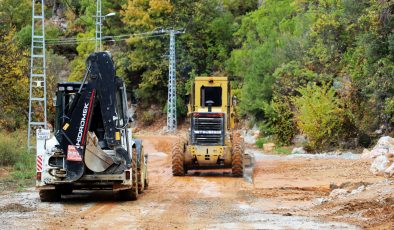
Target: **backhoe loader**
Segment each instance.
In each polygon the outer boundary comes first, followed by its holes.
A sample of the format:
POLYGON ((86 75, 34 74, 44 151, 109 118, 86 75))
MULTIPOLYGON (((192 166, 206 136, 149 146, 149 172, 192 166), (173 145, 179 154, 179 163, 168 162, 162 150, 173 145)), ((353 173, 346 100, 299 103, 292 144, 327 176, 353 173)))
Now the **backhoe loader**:
POLYGON ((131 119, 127 114, 127 97, 125 85, 122 79, 115 76, 115 66, 109 52, 98 52, 90 55, 86 60, 87 70, 83 82, 74 82, 58 83, 56 90, 56 110, 53 134, 47 129, 37 129, 37 138, 36 185, 41 201, 58 201, 62 195, 70 194, 75 190, 110 189, 118 192, 119 198, 123 200, 135 200, 140 193, 148 186, 147 163, 147 157, 144 153, 141 140, 133 139, 130 125, 131 119))

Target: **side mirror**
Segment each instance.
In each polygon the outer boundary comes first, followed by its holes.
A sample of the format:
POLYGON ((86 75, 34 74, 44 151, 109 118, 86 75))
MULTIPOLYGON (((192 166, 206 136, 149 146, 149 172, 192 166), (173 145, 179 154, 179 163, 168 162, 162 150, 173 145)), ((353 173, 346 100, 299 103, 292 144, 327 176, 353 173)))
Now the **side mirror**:
POLYGON ((237 105, 237 97, 234 95, 232 98, 232 103, 234 107, 237 105))

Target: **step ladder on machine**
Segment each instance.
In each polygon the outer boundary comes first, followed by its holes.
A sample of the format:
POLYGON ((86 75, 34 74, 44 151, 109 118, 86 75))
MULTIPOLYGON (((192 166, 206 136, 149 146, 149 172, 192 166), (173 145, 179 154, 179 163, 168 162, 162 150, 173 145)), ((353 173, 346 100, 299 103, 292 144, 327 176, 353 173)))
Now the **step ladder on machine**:
POLYGON ((32 24, 31 57, 30 71, 29 92, 29 109, 28 132, 28 148, 32 148, 32 136, 37 128, 47 128, 47 109, 46 86, 46 57, 44 19, 44 0, 41 0, 41 4, 36 4, 37 0, 32 0, 32 24))

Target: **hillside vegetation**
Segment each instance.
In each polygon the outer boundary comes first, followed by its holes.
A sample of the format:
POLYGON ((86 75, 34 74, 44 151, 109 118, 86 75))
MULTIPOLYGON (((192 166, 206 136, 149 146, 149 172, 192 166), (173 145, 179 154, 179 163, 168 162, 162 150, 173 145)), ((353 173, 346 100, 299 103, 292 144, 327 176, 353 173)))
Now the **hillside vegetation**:
MULTIPOLYGON (((394 133, 394 22, 393 18, 394 4, 393 0, 231 0, 119 0, 103 0, 103 13, 116 12, 116 16, 106 18, 103 27, 103 36, 114 36, 104 40, 104 48, 112 53, 117 66, 117 75, 126 80, 129 91, 143 109, 149 109, 152 104, 165 108, 167 93, 168 55, 169 35, 142 36, 138 34, 159 29, 183 29, 186 33, 177 35, 177 46, 178 109, 180 118, 186 111, 184 97, 193 78, 200 75, 225 74, 233 80, 234 91, 241 102, 237 110, 239 118, 250 118, 251 122, 257 124, 264 135, 271 136, 280 144, 290 144, 293 137, 300 133, 307 137, 309 148, 318 149, 350 143, 368 146, 375 136, 394 133)), ((28 107, 28 87, 31 22, 31 0, 0 0, 0 128, 10 131, 26 127, 28 107)), ((52 97, 55 82, 67 80, 77 81, 82 79, 85 71, 84 59, 94 50, 95 43, 86 39, 94 38, 96 5, 94 0, 47 0, 46 5, 46 32, 48 43, 48 98, 52 97), (60 38, 69 39, 76 38, 77 42, 58 42, 60 38)))

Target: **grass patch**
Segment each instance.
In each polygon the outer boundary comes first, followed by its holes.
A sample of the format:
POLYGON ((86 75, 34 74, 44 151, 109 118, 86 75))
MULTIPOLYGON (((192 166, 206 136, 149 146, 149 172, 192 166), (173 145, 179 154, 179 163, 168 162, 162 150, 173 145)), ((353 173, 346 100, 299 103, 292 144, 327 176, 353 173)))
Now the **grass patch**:
POLYGON ((290 155, 292 151, 288 148, 282 147, 278 147, 276 148, 275 148, 274 152, 277 154, 286 155, 290 155))
POLYGON ((259 137, 256 141, 255 145, 259 148, 263 148, 263 145, 272 141, 270 137, 259 137))
POLYGON ((27 186, 34 185, 35 167, 35 156, 34 152, 29 152, 26 146, 26 135, 21 132, 16 131, 12 133, 0 132, 0 167, 12 167, 11 177, 15 182, 18 186, 18 190, 20 191, 27 186))

